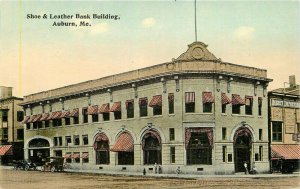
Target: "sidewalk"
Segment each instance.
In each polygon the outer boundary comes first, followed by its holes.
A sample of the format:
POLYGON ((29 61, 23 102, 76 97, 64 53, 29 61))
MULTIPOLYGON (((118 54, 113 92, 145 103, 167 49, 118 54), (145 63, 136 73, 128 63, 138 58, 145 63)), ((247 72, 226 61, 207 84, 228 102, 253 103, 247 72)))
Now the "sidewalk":
MULTIPOLYGON (((65 172, 74 173, 88 173, 99 174, 117 176, 144 176, 148 177, 169 178, 174 178, 191 179, 212 178, 260 178, 275 177, 273 178, 280 177, 300 177, 300 173, 296 172, 292 174, 283 174, 279 173, 267 174, 258 174, 254 175, 239 173, 231 175, 209 175, 181 174, 167 174, 161 173, 163 174, 146 173, 146 175, 143 175, 143 173, 135 172, 120 171, 118 172, 111 171, 91 170, 70 169, 65 169, 65 172)), ((3 169, 9 169, 13 170, 13 166, 0 166, 0 170, 3 169)), ((40 170, 39 168, 38 166, 38 170, 40 170)))

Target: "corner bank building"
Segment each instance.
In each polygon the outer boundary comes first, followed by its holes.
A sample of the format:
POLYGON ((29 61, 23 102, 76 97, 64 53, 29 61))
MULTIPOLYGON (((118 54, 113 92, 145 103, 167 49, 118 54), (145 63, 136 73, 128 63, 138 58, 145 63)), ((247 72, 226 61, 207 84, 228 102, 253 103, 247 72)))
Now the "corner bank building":
POLYGON ((231 174, 244 171, 244 162, 247 162, 249 170, 255 161, 258 172, 267 172, 269 168, 267 93, 268 83, 273 80, 267 78, 266 70, 223 62, 207 50, 207 45, 201 42, 194 42, 188 46, 188 50, 176 58, 169 62, 102 78, 25 96, 22 105, 26 113, 23 121, 25 129, 24 148, 25 158, 41 163, 45 157, 54 156, 62 156, 73 168, 84 169, 96 169, 100 172, 111 171, 122 171, 141 172, 145 168, 148 173, 155 172, 154 164, 160 165, 163 173, 174 173, 178 167, 186 174, 231 174))

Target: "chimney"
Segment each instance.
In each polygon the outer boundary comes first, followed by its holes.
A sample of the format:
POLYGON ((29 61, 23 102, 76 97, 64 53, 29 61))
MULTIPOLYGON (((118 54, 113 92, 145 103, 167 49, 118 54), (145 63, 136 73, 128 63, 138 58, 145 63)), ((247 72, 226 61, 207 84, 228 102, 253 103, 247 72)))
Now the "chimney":
POLYGON ((290 77, 289 75, 289 80, 290 88, 294 88, 296 85, 296 80, 295 75, 291 75, 290 77))
POLYGON ((12 97, 12 87, 10 87, 0 86, 0 99, 3 99, 7 98, 12 97))

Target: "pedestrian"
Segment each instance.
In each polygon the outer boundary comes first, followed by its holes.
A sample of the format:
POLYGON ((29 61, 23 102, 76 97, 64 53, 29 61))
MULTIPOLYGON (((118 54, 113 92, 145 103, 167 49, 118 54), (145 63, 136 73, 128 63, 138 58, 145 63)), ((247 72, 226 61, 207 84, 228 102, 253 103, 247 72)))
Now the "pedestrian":
POLYGON ((180 174, 181 170, 180 171, 180 166, 178 166, 176 170, 176 173, 179 174, 180 174))
POLYGON ((158 169, 157 164, 156 162, 154 165, 154 167, 155 175, 157 172, 157 167, 158 169))
POLYGON ((146 169, 144 167, 143 171, 143 175, 146 175, 146 169))
POLYGON ((244 162, 245 174, 248 174, 248 170, 246 161, 244 162))
POLYGON ((257 174, 257 172, 255 162, 253 162, 252 170, 253 174, 257 174))
POLYGON ((159 164, 158 169, 159 174, 163 173, 162 172, 162 166, 160 165, 159 164))

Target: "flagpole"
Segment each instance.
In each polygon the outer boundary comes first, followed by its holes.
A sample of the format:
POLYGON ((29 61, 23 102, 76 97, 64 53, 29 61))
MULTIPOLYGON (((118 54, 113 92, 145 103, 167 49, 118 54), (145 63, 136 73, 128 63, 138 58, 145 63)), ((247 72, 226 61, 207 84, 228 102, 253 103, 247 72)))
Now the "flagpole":
POLYGON ((196 0, 194 1, 195 9, 195 41, 197 41, 197 15, 196 12, 197 14, 196 9, 196 0))

